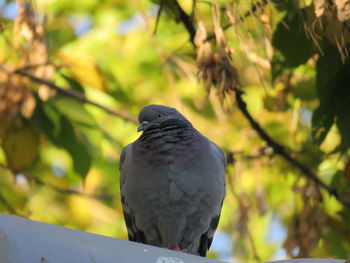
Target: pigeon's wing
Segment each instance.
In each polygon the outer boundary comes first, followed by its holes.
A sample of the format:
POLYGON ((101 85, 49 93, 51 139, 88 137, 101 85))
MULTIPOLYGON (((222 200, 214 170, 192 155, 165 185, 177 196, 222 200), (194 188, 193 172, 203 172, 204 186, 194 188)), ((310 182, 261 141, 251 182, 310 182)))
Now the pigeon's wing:
MULTIPOLYGON (((211 221, 208 231, 201 236, 200 241, 200 245, 198 250, 198 254, 201 256, 205 257, 207 252, 209 249, 212 243, 214 234, 217 228, 219 222, 221 210, 225 194, 223 194, 220 211, 220 213, 212 218, 211 221)), ((217 157, 219 160, 220 165, 222 165, 224 172, 226 169, 226 158, 224 154, 220 148, 215 144, 211 142, 211 147, 212 145, 215 153, 216 153, 217 157)), ((215 175, 218 176, 225 176, 225 172, 222 174, 215 175)))
POLYGON ((128 171, 128 156, 130 153, 132 149, 132 144, 127 145, 122 151, 120 158, 120 164, 119 168, 120 172, 120 189, 121 201, 123 209, 124 219, 126 224, 128 235, 128 239, 131 241, 139 242, 141 243, 145 243, 145 240, 144 233, 136 228, 135 219, 135 218, 132 214, 125 200, 125 193, 124 189, 128 171))

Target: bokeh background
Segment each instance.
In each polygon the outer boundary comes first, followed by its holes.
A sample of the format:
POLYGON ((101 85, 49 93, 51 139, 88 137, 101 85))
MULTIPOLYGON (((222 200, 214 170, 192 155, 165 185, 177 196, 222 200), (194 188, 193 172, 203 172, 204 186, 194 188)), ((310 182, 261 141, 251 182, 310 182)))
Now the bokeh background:
POLYGON ((121 149, 138 138, 136 116, 144 105, 155 103, 175 107, 185 115, 197 129, 221 147, 227 155, 227 193, 218 230, 209 257, 232 262, 256 262, 293 257, 325 257, 348 258, 350 249, 350 93, 349 34, 350 2, 345 0, 220 0, 178 0, 60 0, 12 1, 0 0, 0 212, 6 213, 113 237, 127 239, 119 196, 119 156, 121 149))

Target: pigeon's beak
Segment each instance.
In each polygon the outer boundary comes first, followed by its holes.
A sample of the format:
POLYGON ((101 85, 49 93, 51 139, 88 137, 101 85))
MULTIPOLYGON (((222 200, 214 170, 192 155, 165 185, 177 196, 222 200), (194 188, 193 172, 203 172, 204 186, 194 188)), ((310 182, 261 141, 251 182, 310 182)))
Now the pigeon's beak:
POLYGON ((140 132, 144 130, 148 124, 150 122, 145 121, 144 120, 138 128, 137 131, 140 132))

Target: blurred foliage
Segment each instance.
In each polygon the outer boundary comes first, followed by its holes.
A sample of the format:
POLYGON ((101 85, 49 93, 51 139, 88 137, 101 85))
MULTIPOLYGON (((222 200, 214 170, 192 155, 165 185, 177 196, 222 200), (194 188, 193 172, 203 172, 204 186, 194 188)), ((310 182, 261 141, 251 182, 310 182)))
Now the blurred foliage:
POLYGON ((303 256, 348 258, 350 249, 350 191, 350 65, 349 56, 350 32, 349 28, 350 2, 345 0, 299 0, 169 1, 132 0, 18 1, 1 0, 0 8, 0 211, 46 222, 125 239, 126 235, 120 204, 118 162, 121 149, 137 137, 135 116, 144 105, 154 103, 164 104, 175 107, 185 114, 199 130, 223 148, 228 155, 227 194, 219 228, 231 238, 210 254, 227 260, 227 250, 236 262, 258 262, 285 257, 303 256), (237 88, 242 89, 248 111, 274 141, 285 146, 286 152, 337 192, 340 202, 319 184, 311 180, 270 145, 266 139, 262 140, 243 114, 235 99, 237 88))

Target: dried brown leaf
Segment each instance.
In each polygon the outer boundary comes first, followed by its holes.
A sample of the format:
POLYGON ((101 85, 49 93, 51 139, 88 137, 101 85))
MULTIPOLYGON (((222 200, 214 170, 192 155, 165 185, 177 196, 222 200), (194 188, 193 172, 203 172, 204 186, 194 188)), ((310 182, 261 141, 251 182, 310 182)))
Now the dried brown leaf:
POLYGON ((250 207, 249 201, 244 194, 242 194, 238 196, 239 211, 239 215, 237 218, 236 224, 235 226, 238 231, 240 234, 241 235, 247 235, 248 230, 247 223, 249 221, 249 217, 250 207))
POLYGON ((46 101, 55 96, 56 95, 56 91, 50 88, 45 85, 40 85, 38 89, 38 94, 41 100, 46 101))
POLYGON ((213 19, 214 25, 215 34, 217 45, 219 50, 221 49, 225 49, 226 45, 226 41, 224 36, 224 32, 221 26, 220 17, 220 7, 218 4, 214 4, 212 8, 213 19))
MULTIPOLYGON (((19 69, 27 71, 39 78, 51 79, 55 72, 55 68, 48 62, 49 55, 44 35, 45 32, 43 22, 37 17, 30 1, 17 0, 18 14, 14 20, 13 41, 12 45, 19 57, 17 65, 12 65, 11 69, 4 68, 1 72, 0 77, 1 92, 0 93, 0 113, 10 118, 12 118, 19 113, 28 118, 31 117, 36 105, 33 95, 33 83, 25 77, 10 73, 19 69)), ((51 92, 47 92, 45 95, 39 97, 47 99, 56 93, 51 92)), ((45 92, 38 92, 42 95, 45 92)))
POLYGON ((219 5, 215 4, 212 11, 213 15, 214 26, 217 46, 218 48, 218 54, 216 57, 216 68, 215 77, 217 81, 218 87, 218 95, 221 101, 223 101, 225 94, 234 89, 239 85, 238 74, 236 68, 232 65, 230 49, 227 47, 227 43, 225 39, 224 32, 221 26, 220 21, 220 10, 219 5))
POLYGON ((15 20, 14 27, 14 35, 15 45, 18 47, 20 44, 22 38, 23 38, 28 42, 33 42, 36 37, 36 24, 34 18, 34 12, 30 3, 28 2, 21 1, 17 1, 18 14, 15 20))
POLYGON ((203 22, 204 21, 199 20, 198 22, 198 26, 194 40, 196 47, 200 47, 207 39, 207 35, 205 26, 203 22))
POLYGON ((340 22, 344 22, 350 19, 350 0, 333 0, 336 6, 337 12, 337 17, 340 22))
POLYGON ((317 18, 322 16, 324 14, 326 5, 326 0, 314 0, 314 4, 315 12, 317 18))
POLYGON ((350 160, 348 160, 345 166, 344 172, 343 174, 344 178, 348 179, 349 181, 350 179, 350 160))
POLYGON ((199 21, 197 30, 195 38, 195 42, 197 49, 197 55, 196 59, 197 65, 201 74, 201 78, 203 79, 205 88, 209 93, 211 86, 215 81, 214 77, 215 71, 215 61, 214 56, 210 42, 206 40, 207 35, 205 27, 203 22, 199 21))
POLYGON ((306 202, 302 211, 295 216, 293 220, 292 224, 289 225, 288 230, 287 237, 283 245, 286 251, 289 256, 305 257, 309 257, 318 244, 319 239, 327 235, 328 229, 326 222, 327 218, 325 212, 318 206, 312 206, 310 202, 306 202), (298 249, 298 255, 293 255, 293 251, 296 249, 298 249))
POLYGON ((36 104, 36 102, 32 94, 30 92, 23 102, 21 106, 21 113, 24 117, 29 118, 31 117, 35 108, 36 104))

